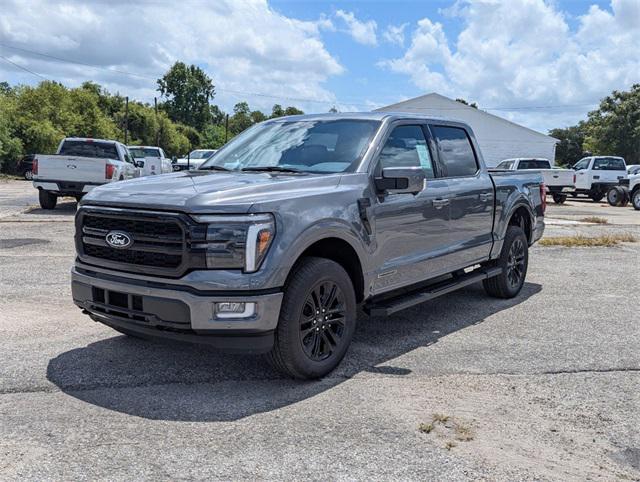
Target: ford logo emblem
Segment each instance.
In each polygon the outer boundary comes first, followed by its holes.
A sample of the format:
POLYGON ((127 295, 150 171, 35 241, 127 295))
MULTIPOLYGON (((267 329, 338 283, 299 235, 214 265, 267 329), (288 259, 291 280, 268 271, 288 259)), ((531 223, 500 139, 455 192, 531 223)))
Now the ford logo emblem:
POLYGON ((111 247, 121 249, 127 248, 133 244, 133 240, 131 236, 127 233, 122 231, 110 231, 105 238, 107 244, 111 247))

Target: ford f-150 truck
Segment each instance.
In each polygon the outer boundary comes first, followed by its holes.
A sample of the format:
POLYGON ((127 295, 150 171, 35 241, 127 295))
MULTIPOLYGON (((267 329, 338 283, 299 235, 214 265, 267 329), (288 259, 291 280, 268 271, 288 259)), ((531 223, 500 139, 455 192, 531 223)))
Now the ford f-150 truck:
POLYGON ((503 169, 508 170, 537 170, 541 173, 548 193, 552 195, 554 202, 558 204, 562 204, 567 200, 567 191, 573 191, 575 186, 575 173, 572 169, 553 168, 548 159, 526 158, 515 158, 513 159, 505 159, 498 164, 495 169, 499 170, 503 169))
POLYGON ((137 176, 139 172, 130 153, 125 145, 116 141, 99 139, 83 138, 70 138, 62 139, 55 155, 49 155, 37 154, 32 166, 33 180, 33 186, 39 190, 39 201, 42 209, 55 209, 58 196, 73 196, 79 200, 84 194, 99 185, 125 179, 129 179, 137 176))
POLYGON ((488 173, 471 128, 463 123, 406 114, 368 113, 284 117, 260 123, 233 139, 199 169, 105 185, 87 194, 76 215, 76 261, 71 273, 73 301, 92 318, 130 336, 207 343, 225 350, 266 354, 272 364, 294 378, 318 378, 328 373, 341 361, 355 332, 357 304, 374 316, 388 315, 470 284, 482 281, 489 296, 514 298, 522 288, 527 271, 529 246, 542 236, 544 228, 545 190, 540 173, 523 171, 488 173))

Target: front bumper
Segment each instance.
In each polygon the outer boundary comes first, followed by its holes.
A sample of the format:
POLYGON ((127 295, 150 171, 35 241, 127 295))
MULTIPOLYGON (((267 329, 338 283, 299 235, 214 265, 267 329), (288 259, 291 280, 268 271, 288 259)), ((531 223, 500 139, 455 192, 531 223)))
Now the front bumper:
POLYGON ((122 278, 117 279, 102 277, 97 273, 79 269, 75 266, 72 270, 72 293, 74 302, 95 320, 116 328, 122 328, 146 336, 163 338, 178 341, 205 343, 227 351, 256 353, 269 351, 273 343, 273 333, 277 325, 283 296, 282 292, 218 292, 199 293, 192 290, 181 290, 179 286, 169 289, 155 287, 122 278), (214 302, 226 302, 255 303, 255 313, 248 318, 224 319, 218 318, 214 312, 214 302))

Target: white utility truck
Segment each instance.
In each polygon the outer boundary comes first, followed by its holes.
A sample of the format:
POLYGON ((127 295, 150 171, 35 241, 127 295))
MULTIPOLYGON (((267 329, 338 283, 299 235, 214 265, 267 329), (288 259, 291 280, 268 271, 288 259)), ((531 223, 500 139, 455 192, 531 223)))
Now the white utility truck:
POLYGON ((139 168, 135 164, 133 158, 125 145, 117 141, 86 138, 69 137, 62 140, 55 155, 49 155, 37 154, 33 162, 33 186, 39 190, 39 201, 42 209, 54 209, 60 196, 72 196, 78 200, 86 193, 97 186, 116 181, 134 178, 139 175, 139 168))
POLYGON ((173 172, 171 159, 167 158, 162 148, 154 146, 128 146, 129 150, 140 169, 140 176, 155 175, 173 172))
POLYGON ((548 194, 551 194, 555 203, 561 204, 565 202, 567 197, 567 192, 574 190, 575 177, 574 171, 570 169, 554 168, 548 159, 530 158, 515 158, 513 159, 505 159, 498 164, 495 169, 504 170, 536 170, 541 172, 548 194))

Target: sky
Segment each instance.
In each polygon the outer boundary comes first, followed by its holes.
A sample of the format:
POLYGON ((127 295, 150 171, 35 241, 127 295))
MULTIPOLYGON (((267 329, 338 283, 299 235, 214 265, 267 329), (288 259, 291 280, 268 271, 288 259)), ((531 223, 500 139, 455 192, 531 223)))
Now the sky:
POLYGON ((248 101, 251 108, 270 112, 272 104, 294 105, 308 112, 327 112, 332 106, 341 111, 365 111, 431 92, 478 103, 480 108, 542 132, 575 124, 613 90, 623 90, 640 81, 640 0, 583 1, 579 0, 390 0, 353 1, 349 2, 300 0, 187 0, 175 1, 75 0, 0 0, 0 81, 33 85, 47 78, 74 87, 90 79, 115 92, 150 103, 158 94, 156 80, 177 60, 201 66, 213 80, 217 92, 213 102, 230 111, 238 101, 248 101))

